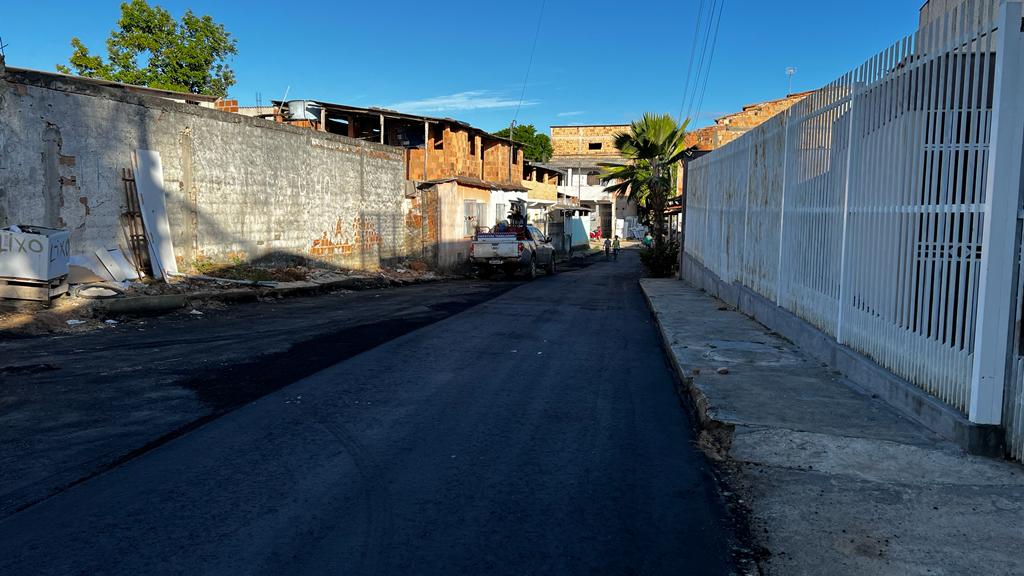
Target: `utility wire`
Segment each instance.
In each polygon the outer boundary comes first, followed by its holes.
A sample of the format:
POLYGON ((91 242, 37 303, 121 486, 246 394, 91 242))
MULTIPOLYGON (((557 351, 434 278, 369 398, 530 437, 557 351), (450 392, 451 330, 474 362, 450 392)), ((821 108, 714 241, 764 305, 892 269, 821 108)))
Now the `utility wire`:
POLYGON ((686 96, 689 90, 691 75, 700 29, 700 25, 703 15, 704 0, 700 0, 695 26, 688 65, 684 84, 684 88, 677 117, 677 123, 682 123, 682 115, 686 100, 686 96))
POLYGON ((708 67, 705 74, 700 97, 697 104, 696 111, 696 115, 699 116, 702 110, 702 107, 711 70, 713 58, 715 51, 721 18, 724 7, 725 0, 722 0, 718 15, 715 24, 715 29, 711 45, 711 51, 708 60, 708 67))
MULTIPOLYGON (((541 26, 546 0, 542 0, 540 9, 538 15, 537 24, 528 62, 526 73, 523 84, 520 98, 512 122, 513 126, 518 117, 522 104, 524 100, 527 87, 527 84, 530 73, 541 26)), ((512 134, 510 130, 509 138, 512 139, 512 134)))
POLYGON ((703 40, 697 67, 695 79, 692 92, 688 91, 687 98, 687 116, 691 115, 693 106, 697 97, 697 92, 701 84, 701 78, 709 42, 714 21, 716 7, 718 6, 718 0, 712 0, 706 28, 703 32, 703 40))

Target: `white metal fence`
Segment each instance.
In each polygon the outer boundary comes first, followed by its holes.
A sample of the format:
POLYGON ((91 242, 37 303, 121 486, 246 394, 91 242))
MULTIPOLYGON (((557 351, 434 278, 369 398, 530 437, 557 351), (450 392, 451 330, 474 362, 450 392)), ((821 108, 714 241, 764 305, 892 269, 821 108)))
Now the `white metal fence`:
POLYGON ((1006 356, 1020 345, 1009 338, 1015 272, 1013 247, 1020 245, 1017 211, 1020 201, 1020 143, 1024 129, 1024 59, 1021 41, 1020 1, 966 0, 954 9, 728 145, 690 163, 687 188, 686 252, 726 282, 740 282, 980 422, 1005 424, 1014 456, 1024 458, 1024 358, 1018 357, 1007 375, 1006 356), (998 348, 1001 336, 1003 368, 998 367, 998 350, 975 359, 975 350, 998 348), (1000 128, 999 157, 992 157, 997 124, 1000 128), (1002 381, 1010 382, 1003 404, 1002 381))

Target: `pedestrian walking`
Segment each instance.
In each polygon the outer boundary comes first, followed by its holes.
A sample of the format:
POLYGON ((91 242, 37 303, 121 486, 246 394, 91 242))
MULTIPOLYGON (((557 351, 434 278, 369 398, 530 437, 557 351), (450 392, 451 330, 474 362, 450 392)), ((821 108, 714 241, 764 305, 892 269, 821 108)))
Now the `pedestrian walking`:
POLYGON ((619 236, 616 235, 612 244, 613 256, 616 261, 618 257, 620 248, 620 241, 619 236))
POLYGON ((612 244, 611 239, 606 238, 604 242, 605 261, 610 260, 610 256, 611 248, 612 244))

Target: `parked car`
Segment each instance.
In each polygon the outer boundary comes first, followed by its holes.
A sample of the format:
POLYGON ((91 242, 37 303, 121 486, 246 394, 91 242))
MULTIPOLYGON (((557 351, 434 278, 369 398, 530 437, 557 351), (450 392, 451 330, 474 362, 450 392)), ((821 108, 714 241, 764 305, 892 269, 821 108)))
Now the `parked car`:
POLYGON ((536 276, 538 268, 543 267, 549 275, 556 272, 555 250, 549 238, 534 226, 528 226, 514 227, 498 232, 478 233, 470 245, 469 256, 471 264, 485 277, 490 275, 497 269, 502 269, 510 278, 520 270, 524 270, 532 281, 536 276))

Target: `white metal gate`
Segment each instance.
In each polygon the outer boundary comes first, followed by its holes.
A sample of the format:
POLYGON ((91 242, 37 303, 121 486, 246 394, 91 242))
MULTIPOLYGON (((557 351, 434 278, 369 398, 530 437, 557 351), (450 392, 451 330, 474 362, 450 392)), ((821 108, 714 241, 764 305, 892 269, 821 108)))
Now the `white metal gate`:
POLYGON ((686 252, 726 282, 738 282, 769 298, 897 374, 967 414, 974 422, 1004 424, 1015 456, 1024 458, 1024 359, 1018 354, 1007 375, 1011 313, 1022 308, 1013 302, 1019 229, 1021 141, 1024 137, 1024 51, 1020 0, 966 0, 954 9, 726 146, 691 162, 687 193, 686 252), (1010 383, 1003 403, 1003 381, 1010 383))

